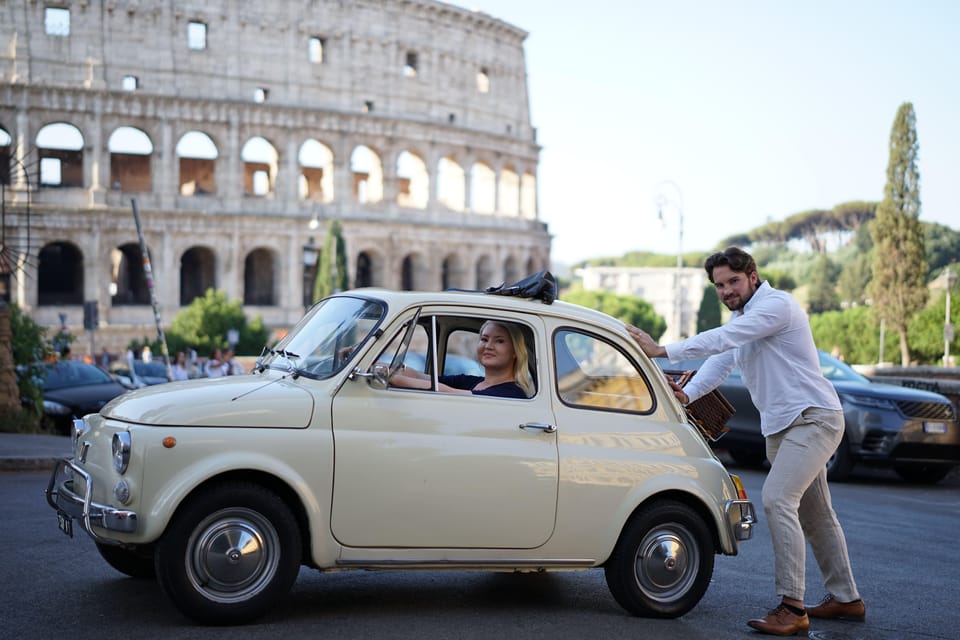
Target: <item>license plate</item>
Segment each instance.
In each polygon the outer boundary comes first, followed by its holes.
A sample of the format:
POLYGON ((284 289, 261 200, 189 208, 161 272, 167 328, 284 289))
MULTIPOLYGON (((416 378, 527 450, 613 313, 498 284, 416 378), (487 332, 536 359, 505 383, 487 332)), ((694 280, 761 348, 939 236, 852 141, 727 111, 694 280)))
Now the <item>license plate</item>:
POLYGON ((930 434, 943 434, 947 433, 947 424, 944 422, 924 422, 923 427, 924 432, 930 434))
POLYGON ((65 534, 72 538, 73 536, 72 518, 65 513, 58 511, 57 515, 58 523, 58 528, 65 534))

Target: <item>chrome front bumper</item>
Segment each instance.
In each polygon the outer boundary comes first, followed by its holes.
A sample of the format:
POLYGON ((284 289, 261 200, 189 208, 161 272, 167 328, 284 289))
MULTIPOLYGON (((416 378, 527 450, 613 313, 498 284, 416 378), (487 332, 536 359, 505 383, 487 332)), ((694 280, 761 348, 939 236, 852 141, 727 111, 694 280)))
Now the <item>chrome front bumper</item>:
POLYGON ((137 512, 92 502, 92 477, 70 459, 65 458, 57 461, 45 492, 47 503, 62 516, 78 520, 83 528, 95 541, 106 544, 119 544, 123 541, 100 535, 94 531, 93 526, 104 530, 125 533, 135 532, 137 527, 137 512), (68 470, 73 474, 83 477, 86 488, 82 496, 73 490, 74 479, 64 472, 61 483, 61 470, 68 470))

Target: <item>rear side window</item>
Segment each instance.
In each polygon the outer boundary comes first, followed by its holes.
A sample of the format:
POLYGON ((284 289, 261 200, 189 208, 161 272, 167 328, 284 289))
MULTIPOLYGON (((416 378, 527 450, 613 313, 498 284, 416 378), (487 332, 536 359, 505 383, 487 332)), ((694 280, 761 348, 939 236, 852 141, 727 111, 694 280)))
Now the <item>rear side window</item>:
POLYGON ((592 335, 570 330, 561 330, 556 333, 554 339, 554 353, 558 395, 565 404, 578 407, 637 413, 648 413, 654 408, 654 396, 646 379, 629 358, 612 344, 592 335))

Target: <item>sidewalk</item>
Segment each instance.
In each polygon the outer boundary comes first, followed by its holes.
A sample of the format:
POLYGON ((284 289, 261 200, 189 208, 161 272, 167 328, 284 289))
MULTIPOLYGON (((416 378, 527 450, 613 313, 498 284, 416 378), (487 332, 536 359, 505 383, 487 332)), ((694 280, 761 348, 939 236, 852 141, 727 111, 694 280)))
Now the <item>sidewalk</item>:
POLYGON ((4 433, 0 431, 0 472, 11 471, 31 471, 52 470, 54 464, 57 459, 71 456, 70 440, 67 436, 4 433))

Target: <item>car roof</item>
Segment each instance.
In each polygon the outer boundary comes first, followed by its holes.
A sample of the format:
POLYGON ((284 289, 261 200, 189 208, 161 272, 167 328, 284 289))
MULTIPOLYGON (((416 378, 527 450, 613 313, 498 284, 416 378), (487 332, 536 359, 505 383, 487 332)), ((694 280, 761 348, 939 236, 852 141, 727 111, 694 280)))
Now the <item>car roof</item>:
POLYGON ((460 291, 401 291, 379 288, 360 288, 337 294, 342 296, 357 295, 381 300, 392 308, 405 308, 421 305, 453 305, 473 307, 479 312, 486 310, 499 310, 532 313, 537 315, 604 326, 615 331, 623 331, 624 323, 604 313, 579 305, 558 300, 548 305, 541 301, 513 296, 505 296, 482 292, 460 291))

